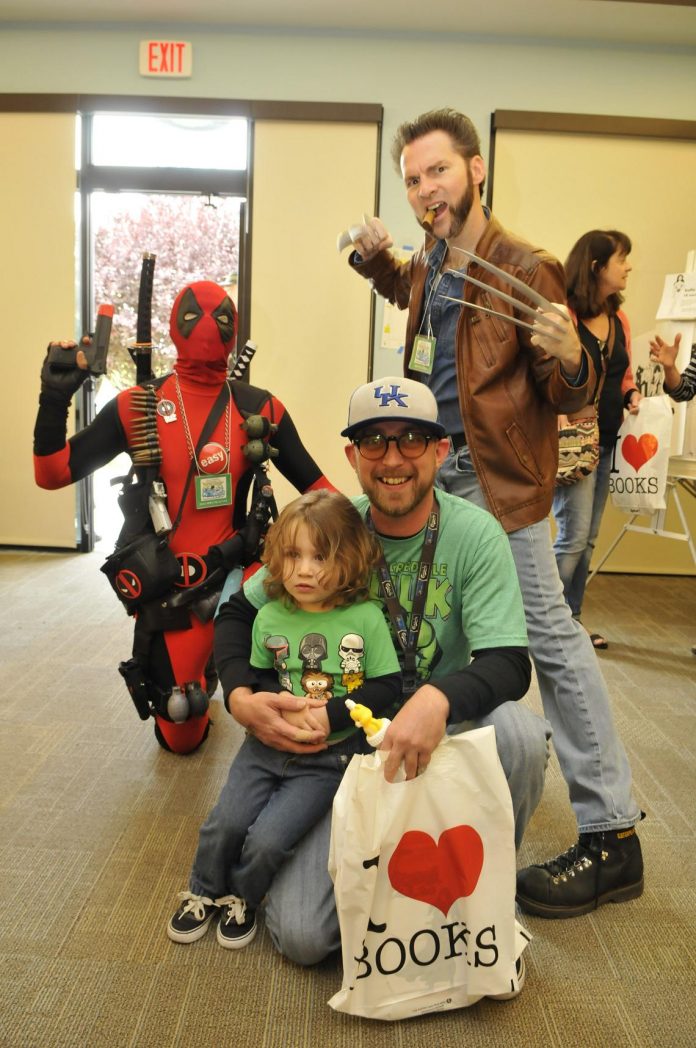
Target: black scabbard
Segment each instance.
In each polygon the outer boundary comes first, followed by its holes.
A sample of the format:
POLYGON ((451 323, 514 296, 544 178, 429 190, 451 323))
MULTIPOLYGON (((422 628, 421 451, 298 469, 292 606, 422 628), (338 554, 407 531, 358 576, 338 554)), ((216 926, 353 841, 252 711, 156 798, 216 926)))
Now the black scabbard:
POLYGON ((139 385, 153 378, 151 363, 152 343, 152 301, 154 274, 156 254, 144 253, 142 259, 137 314, 136 343, 131 352, 136 365, 136 383, 139 385))

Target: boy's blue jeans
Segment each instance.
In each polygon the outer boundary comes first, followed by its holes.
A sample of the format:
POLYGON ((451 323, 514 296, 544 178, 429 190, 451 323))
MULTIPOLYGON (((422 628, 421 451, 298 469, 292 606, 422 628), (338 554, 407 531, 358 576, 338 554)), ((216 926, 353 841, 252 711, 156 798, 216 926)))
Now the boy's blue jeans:
POLYGON ((245 900, 249 907, 256 908, 265 895, 276 873, 291 855, 296 844, 331 808, 334 796, 352 755, 370 749, 361 730, 321 752, 307 755, 287 753, 267 747, 252 736, 247 735, 231 766, 228 777, 217 802, 200 831, 198 847, 190 877, 190 891, 214 899, 233 894, 245 900))

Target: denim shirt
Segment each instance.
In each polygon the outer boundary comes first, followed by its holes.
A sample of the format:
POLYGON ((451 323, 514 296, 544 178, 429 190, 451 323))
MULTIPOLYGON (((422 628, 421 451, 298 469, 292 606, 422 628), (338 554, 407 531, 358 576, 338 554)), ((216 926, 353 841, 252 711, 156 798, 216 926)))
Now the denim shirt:
MULTIPOLYGON (((429 271, 426 281, 424 296, 424 306, 419 333, 435 337, 436 345, 432 374, 423 376, 423 380, 429 387, 437 400, 439 419, 448 435, 457 436, 463 434, 464 428, 458 396, 455 352, 457 327, 462 307, 456 302, 448 301, 446 296, 460 300, 463 296, 464 281, 448 270, 442 273, 438 284, 437 281, 448 246, 444 240, 438 240, 428 256, 429 271)), ((466 257, 462 255, 462 269, 465 268, 466 257)))

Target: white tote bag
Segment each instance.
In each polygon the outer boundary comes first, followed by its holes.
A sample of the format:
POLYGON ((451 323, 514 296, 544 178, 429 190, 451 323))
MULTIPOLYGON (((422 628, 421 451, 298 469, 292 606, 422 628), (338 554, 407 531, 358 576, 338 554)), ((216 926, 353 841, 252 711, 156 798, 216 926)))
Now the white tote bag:
POLYGON ((329 866, 334 885, 342 941, 343 985, 328 1003, 336 1010, 376 1019, 399 1019, 468 1006, 482 997, 517 990, 515 962, 531 937, 515 921, 515 853, 513 815, 509 789, 496 751, 494 727, 486 727, 442 739, 425 773, 408 782, 387 783, 383 773, 384 753, 353 757, 334 801, 329 866))
POLYGON ((610 479, 610 492, 613 504, 622 511, 631 513, 644 512, 651 513, 665 508, 665 495, 671 440, 673 413, 670 398, 665 395, 642 398, 638 414, 626 416, 619 430, 610 479))

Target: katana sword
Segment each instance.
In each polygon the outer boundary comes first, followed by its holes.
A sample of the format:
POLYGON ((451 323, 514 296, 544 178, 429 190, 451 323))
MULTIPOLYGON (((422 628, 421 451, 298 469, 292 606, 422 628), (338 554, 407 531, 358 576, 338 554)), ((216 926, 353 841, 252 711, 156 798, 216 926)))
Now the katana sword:
POLYGON ((256 351, 257 347, 254 342, 248 340, 244 347, 239 352, 235 357, 234 364, 230 373, 231 378, 237 380, 242 380, 256 351))
POLYGON ((136 365, 136 384, 140 385, 153 377, 151 365, 152 341, 152 306, 153 284, 156 255, 145 252, 142 257, 137 313, 136 342, 130 353, 136 365))

